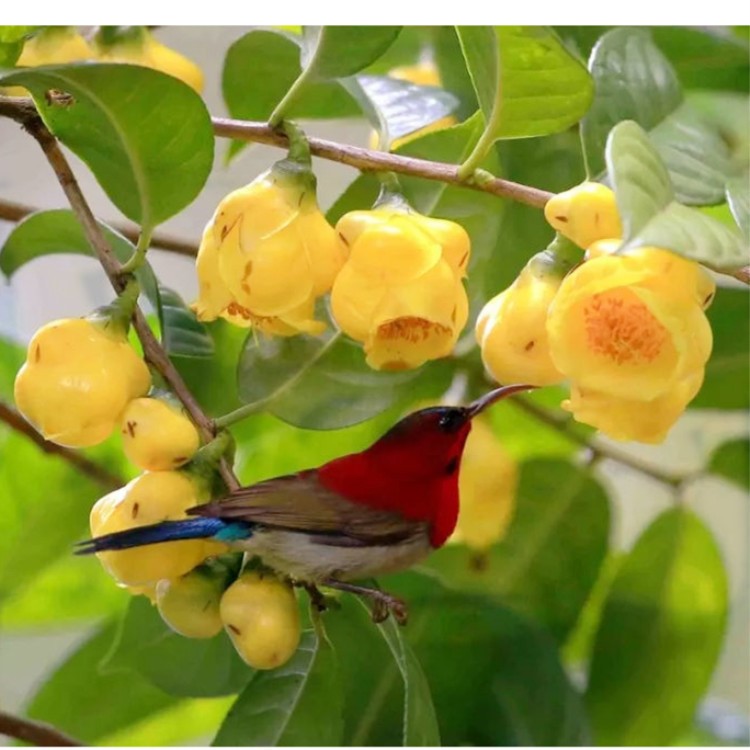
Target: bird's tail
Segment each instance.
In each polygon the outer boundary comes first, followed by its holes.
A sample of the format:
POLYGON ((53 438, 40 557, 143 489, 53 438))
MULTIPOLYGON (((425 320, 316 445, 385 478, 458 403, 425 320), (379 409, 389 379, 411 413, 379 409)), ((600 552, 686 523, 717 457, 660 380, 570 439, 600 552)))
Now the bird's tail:
POLYGON ((218 518, 195 518, 189 519, 163 522, 129 529, 97 537, 78 543, 75 554, 83 555, 106 551, 126 549, 165 542, 190 539, 213 538, 227 542, 236 541, 251 536, 251 524, 239 521, 228 522, 218 518))

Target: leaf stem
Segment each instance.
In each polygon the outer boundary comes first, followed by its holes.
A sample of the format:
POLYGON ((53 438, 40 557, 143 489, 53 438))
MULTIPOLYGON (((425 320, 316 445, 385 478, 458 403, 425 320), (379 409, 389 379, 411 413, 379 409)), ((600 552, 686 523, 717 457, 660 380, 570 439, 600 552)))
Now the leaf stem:
POLYGON ((121 273, 126 274, 131 274, 144 265, 147 252, 150 246, 151 238, 151 232, 144 229, 142 229, 139 235, 138 242, 135 251, 128 261, 123 264, 121 268, 121 273))
MULTIPOLYGON (((472 177, 487 154, 492 147, 496 139, 494 134, 495 130, 494 115, 499 108, 496 107, 493 111, 493 118, 487 124, 482 134, 471 153, 467 158, 458 168, 457 172, 459 180, 468 184, 470 183, 472 177)), ((486 179, 483 175, 482 180, 486 179)))
POLYGON ((306 86, 311 75, 314 71, 313 66, 308 65, 300 74, 270 115, 268 122, 269 126, 273 128, 278 127, 284 117, 306 86))

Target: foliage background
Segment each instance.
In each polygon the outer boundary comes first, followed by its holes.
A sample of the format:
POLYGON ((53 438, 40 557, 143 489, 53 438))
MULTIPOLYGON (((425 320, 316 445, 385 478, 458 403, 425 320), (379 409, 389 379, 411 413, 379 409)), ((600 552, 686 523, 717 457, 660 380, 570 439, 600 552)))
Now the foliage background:
MULTIPOLYGON (((0 705, 9 710, 20 708, 35 686, 71 647, 88 635, 94 616, 123 607, 128 597, 117 591, 92 561, 62 559, 31 582, 29 587, 0 604, 0 705), (91 576, 84 589, 79 582, 82 565, 91 576)), ((723 652, 708 694, 725 702, 711 705, 708 712, 741 709, 750 705, 747 634, 750 630, 748 533, 750 511, 744 491, 714 476, 691 485, 688 504, 701 515, 718 539, 729 573, 731 592, 731 617, 723 652)), ((0 334, 25 342, 41 324, 58 317, 75 316, 109 300, 110 290, 102 281, 101 271, 86 259, 65 256, 47 258, 22 269, 8 286, 0 286, 0 334)), ((686 415, 663 447, 628 448, 650 463, 679 471, 702 464, 715 446, 729 438, 748 434, 748 416, 739 412, 696 412, 686 415)), ((63 206, 62 197, 34 143, 11 122, 0 119, 0 196, 45 208, 63 206)), ((104 741, 114 744, 189 742, 192 738, 210 737, 230 701, 220 698, 167 704, 162 713, 105 735, 104 741)), ((599 470, 614 490, 613 548, 628 549, 646 525, 672 502, 661 486, 621 466, 605 461, 599 470)), ((160 228, 181 237, 196 238, 221 196, 245 183, 280 156, 280 151, 255 145, 225 169, 221 164, 225 143, 218 144, 215 168, 205 189, 190 207, 160 228)), ((206 73, 207 90, 204 96, 211 113, 225 112, 219 85, 222 58, 213 51, 224 50, 244 32, 243 28, 174 28, 159 31, 160 39, 195 59, 206 73)), ((311 445, 295 431, 269 419, 256 454, 279 472, 306 464, 311 445)), ((156 271, 188 300, 193 298, 197 287, 191 262, 154 250, 150 257, 156 271)), ((328 208, 356 175, 350 168, 317 160, 320 205, 328 208)), ((366 145, 370 127, 361 121, 317 122, 309 131, 340 142, 366 145)), ((86 168, 72 161, 95 213, 105 220, 119 218, 86 168)), ((538 454, 554 455, 559 449, 554 432, 542 431, 538 438, 538 454)), ((528 175, 528 183, 553 189, 540 167, 538 173, 528 175)), ((0 484, 0 506, 4 493, 24 491, 23 482, 0 484)), ((55 503, 56 497, 35 493, 34 503, 55 503)), ((0 222, 0 241, 11 227, 0 222)), ((9 471, 0 453, 0 474, 9 471)), ((371 428, 360 428, 361 439, 371 428)), ((339 450, 331 443, 324 450, 339 450)), ((46 477, 43 486, 53 486, 46 477)), ((116 449, 106 453, 112 459, 116 449)))

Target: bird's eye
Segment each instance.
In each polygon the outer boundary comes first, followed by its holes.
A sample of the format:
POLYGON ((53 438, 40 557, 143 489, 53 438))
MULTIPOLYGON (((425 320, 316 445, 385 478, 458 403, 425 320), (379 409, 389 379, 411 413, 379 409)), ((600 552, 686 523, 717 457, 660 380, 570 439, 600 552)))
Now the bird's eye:
POLYGON ((466 421, 466 416, 463 410, 459 409, 453 409, 446 411, 440 418, 438 425, 444 432, 451 433, 456 432, 466 421))

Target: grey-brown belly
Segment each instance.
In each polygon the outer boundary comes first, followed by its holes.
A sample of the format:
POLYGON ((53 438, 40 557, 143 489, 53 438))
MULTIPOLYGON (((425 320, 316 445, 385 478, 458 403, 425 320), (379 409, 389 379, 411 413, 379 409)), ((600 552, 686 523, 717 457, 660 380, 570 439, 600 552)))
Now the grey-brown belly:
POLYGON ((320 538, 303 533, 278 530, 265 529, 257 531, 248 541, 241 543, 241 548, 260 557, 264 563, 296 579, 314 582, 321 582, 328 578, 335 578, 339 580, 351 580, 365 578, 404 570, 423 560, 432 550, 427 533, 419 533, 403 541, 385 546, 333 546, 329 540, 322 544, 320 538))

